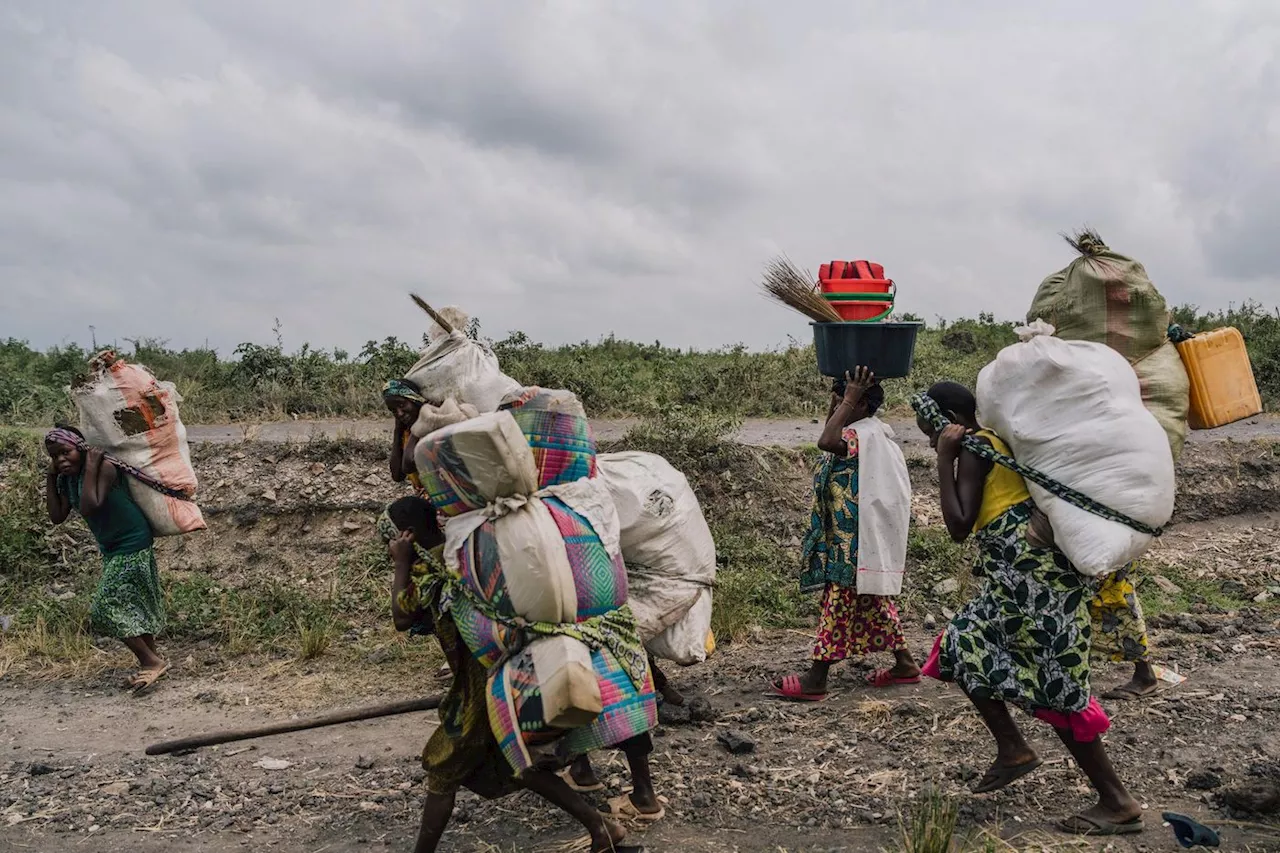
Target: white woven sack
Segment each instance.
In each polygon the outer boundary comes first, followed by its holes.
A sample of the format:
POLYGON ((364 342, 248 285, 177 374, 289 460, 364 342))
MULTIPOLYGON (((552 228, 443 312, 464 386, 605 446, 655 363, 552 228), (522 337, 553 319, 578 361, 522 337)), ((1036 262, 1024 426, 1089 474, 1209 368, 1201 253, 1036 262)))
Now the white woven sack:
MULTIPOLYGON (((1021 342, 1005 348, 979 375, 977 386, 978 420, 1007 442, 1017 460, 1127 516, 1158 529, 1172 518, 1175 498, 1174 460, 1162 426, 1143 405, 1137 376, 1125 358, 1103 344, 1054 338, 1052 325, 1039 321, 1018 331, 1021 342)), ((1051 521, 1055 542, 1080 573, 1093 577, 1105 575, 1140 557, 1151 545, 1153 537, 1075 506, 1028 481, 1031 496, 1051 521)))

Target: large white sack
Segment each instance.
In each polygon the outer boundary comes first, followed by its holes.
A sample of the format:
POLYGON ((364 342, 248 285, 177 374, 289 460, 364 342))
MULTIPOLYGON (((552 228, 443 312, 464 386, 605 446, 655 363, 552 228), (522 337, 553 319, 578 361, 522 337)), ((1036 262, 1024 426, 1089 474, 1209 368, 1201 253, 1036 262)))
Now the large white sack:
MULTIPOLYGON (((680 621, 705 592, 709 624, 710 590, 714 584, 716 569, 715 543, 696 497, 685 476, 659 455, 640 452, 602 454, 597 457, 598 475, 607 488, 617 512, 622 555, 627 568, 630 607, 635 612, 642 639, 648 642, 680 621)), ((667 658, 679 663, 695 663, 705 658, 705 651, 700 659, 688 654, 667 658)), ((697 648, 704 648, 706 630, 697 639, 697 648)))
POLYGON ((496 411, 503 399, 521 388, 520 383, 502 373, 497 358, 487 346, 466 336, 463 332, 456 330, 432 342, 420 359, 406 374, 405 378, 417 385, 424 397, 435 405, 452 399, 461 404, 469 404, 482 413, 496 411))
POLYGON ((703 588, 694 603, 682 618, 646 643, 646 648, 654 657, 672 661, 685 667, 705 661, 708 652, 712 613, 712 591, 708 588, 703 588))
MULTIPOLYGON (((978 421, 1007 441, 1017 461, 1038 470, 1110 508, 1155 528, 1161 527, 1171 519, 1175 500, 1174 460, 1162 426, 1143 404, 1138 379, 1125 357, 1103 344, 1052 338, 1053 326, 1040 322, 1018 332, 1024 341, 1005 348, 979 375, 977 385, 978 421)), ((1140 556, 1149 548, 1153 537, 1079 508, 1028 481, 1034 502, 1050 519, 1056 543, 1080 573, 1095 577, 1114 571, 1140 556)))

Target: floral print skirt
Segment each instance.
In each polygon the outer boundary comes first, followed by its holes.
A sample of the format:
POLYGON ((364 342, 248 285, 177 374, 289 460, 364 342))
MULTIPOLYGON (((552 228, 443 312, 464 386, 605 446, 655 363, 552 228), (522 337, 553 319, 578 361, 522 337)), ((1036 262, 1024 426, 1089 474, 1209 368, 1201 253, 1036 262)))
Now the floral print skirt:
POLYGON ((1089 606, 1092 622, 1093 638, 1091 652, 1094 660, 1109 660, 1113 662, 1147 662, 1149 655, 1149 644, 1146 625, 1141 604, 1136 591, 1137 583, 1133 563, 1106 577, 1089 606))
POLYGON ((957 683, 971 697, 1008 702, 1033 714, 1041 710, 1065 716, 1091 711, 1089 654, 1092 636, 1088 604, 1095 594, 1094 582, 1075 571, 1059 550, 1031 547, 1025 539, 1032 506, 1027 501, 1008 510, 978 534, 979 554, 975 571, 985 579, 980 593, 959 611, 942 633, 926 674, 957 683))
POLYGON ((91 626, 99 634, 118 639, 126 639, 159 633, 165 624, 163 597, 153 548, 149 548, 126 554, 115 554, 103 557, 103 572, 91 604, 90 615, 91 626))
POLYGON ((825 587, 817 637, 813 651, 813 661, 836 662, 877 652, 894 652, 907 647, 896 606, 891 598, 872 595, 859 595, 854 588, 831 583, 825 587))

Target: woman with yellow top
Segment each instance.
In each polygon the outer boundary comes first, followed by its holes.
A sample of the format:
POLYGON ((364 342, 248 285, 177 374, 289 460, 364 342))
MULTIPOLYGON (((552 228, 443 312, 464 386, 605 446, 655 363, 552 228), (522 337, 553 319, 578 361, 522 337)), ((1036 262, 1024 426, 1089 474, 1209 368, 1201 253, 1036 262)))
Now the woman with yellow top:
POLYGON ((415 495, 422 496, 423 491, 414 460, 414 450, 417 440, 410 431, 420 412, 423 405, 427 402, 416 385, 407 379, 391 379, 384 384, 382 395, 384 403, 393 416, 395 424, 390 456, 390 473, 394 482, 408 481, 414 489, 415 495))
POLYGON ((1010 703, 1051 725, 1099 794, 1098 805, 1064 820, 1059 828, 1076 834, 1115 835, 1142 832, 1141 807, 1127 791, 1110 763, 1100 736, 1111 726, 1105 711, 1090 694, 1090 602, 1097 583, 1076 571, 1053 542, 1051 529, 1036 508, 1021 476, 965 448, 965 437, 971 435, 1007 457, 1012 455, 1007 445, 991 431, 979 428, 974 395, 961 385, 945 381, 930 388, 927 397, 950 423, 941 430, 922 415, 917 423, 937 452, 942 511, 950 536, 959 543, 974 534, 979 548, 974 573, 984 578, 980 591, 944 629, 922 671, 927 676, 957 683, 977 709, 997 743, 997 758, 973 790, 976 794, 995 791, 1032 772, 1044 762, 1023 737, 1007 709, 1010 703))

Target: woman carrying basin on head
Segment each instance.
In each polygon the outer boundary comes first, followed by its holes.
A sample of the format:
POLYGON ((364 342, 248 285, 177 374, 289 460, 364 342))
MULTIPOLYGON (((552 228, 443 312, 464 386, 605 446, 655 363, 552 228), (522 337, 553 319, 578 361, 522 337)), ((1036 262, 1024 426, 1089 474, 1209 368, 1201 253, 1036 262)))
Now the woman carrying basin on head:
POLYGON ((904 458, 892 439, 892 431, 875 417, 884 400, 884 390, 868 367, 860 367, 834 383, 827 421, 817 446, 825 453, 815 476, 811 529, 804 542, 802 588, 823 590, 822 611, 809 669, 804 675, 791 674, 772 684, 775 695, 793 701, 817 701, 826 697, 829 668, 841 660, 882 651, 894 654, 894 667, 877 670, 867 678, 873 688, 920 682, 920 671, 909 651, 894 601, 889 595, 859 594, 860 573, 889 570, 901 577, 908 533, 910 486, 904 458), (873 533, 880 558, 870 565, 865 550, 873 545, 859 541, 863 532, 873 533), (874 495, 867 491, 867 478, 860 476, 863 465, 877 464, 874 495), (868 518, 861 518, 860 500, 866 503, 868 518), (885 527, 866 532, 863 522, 885 527))

